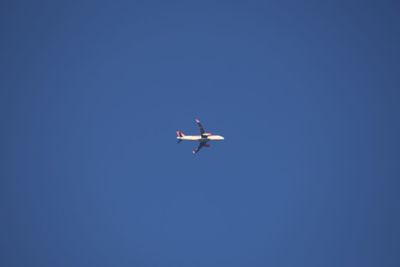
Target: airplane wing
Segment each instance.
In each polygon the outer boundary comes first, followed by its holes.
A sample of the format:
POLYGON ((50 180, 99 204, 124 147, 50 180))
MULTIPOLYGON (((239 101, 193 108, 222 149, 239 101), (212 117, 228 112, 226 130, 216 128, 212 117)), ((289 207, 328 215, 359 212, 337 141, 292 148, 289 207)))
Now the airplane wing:
POLYGON ((206 132, 205 131, 199 119, 196 119, 195 121, 197 124, 199 128, 200 132, 201 136, 202 135, 206 132))
POLYGON ((202 147, 206 145, 206 143, 204 142, 200 142, 197 148, 198 149, 193 149, 192 153, 193 151, 193 155, 194 154, 198 153, 202 147))

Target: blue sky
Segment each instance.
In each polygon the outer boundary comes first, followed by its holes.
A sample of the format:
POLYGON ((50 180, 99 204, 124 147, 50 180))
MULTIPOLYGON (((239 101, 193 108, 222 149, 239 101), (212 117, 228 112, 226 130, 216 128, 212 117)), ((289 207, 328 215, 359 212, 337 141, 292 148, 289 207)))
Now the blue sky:
POLYGON ((1 59, 0 100, 1 133, 0 266, 356 266, 400 266, 400 257, 399 142, 400 29, 399 4, 394 1, 169 1, 15 1, 0 4, 1 59), (187 143, 176 144, 175 130, 196 134, 195 120, 198 116, 208 131, 224 135, 226 140, 193 156, 191 151, 195 144, 187 143))

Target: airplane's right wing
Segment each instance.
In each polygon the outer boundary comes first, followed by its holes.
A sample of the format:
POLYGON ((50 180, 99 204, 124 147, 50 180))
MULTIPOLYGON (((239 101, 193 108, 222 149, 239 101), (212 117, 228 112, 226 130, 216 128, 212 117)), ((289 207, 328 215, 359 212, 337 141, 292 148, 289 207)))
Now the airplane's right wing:
POLYGON ((197 124, 199 128, 200 132, 201 136, 202 135, 206 132, 205 131, 199 119, 195 119, 195 121, 197 124))

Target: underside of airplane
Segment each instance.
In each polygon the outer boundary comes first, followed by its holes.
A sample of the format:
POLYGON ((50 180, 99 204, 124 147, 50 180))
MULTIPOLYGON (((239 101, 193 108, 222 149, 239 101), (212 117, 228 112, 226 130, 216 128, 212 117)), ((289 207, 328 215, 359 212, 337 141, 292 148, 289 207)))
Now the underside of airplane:
POLYGON ((176 133, 179 144, 182 141, 195 141, 199 142, 198 147, 192 150, 193 154, 195 154, 199 152, 203 147, 210 147, 210 144, 207 143, 210 141, 220 141, 224 140, 224 137, 220 135, 213 135, 212 133, 208 132, 205 131, 203 126, 200 121, 200 120, 196 119, 195 121, 199 129, 200 133, 200 135, 186 135, 181 131, 177 131, 176 133))

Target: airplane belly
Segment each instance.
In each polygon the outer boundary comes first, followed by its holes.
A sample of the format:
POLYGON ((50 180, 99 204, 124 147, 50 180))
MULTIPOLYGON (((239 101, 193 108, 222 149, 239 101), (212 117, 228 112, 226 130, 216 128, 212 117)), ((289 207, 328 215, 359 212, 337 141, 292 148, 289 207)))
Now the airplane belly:
POLYGON ((207 139, 214 141, 220 141, 224 140, 224 137, 217 135, 212 135, 207 137, 209 138, 207 139))
POLYGON ((197 141, 201 139, 201 137, 199 136, 185 136, 181 137, 181 140, 192 141, 197 141))

